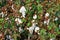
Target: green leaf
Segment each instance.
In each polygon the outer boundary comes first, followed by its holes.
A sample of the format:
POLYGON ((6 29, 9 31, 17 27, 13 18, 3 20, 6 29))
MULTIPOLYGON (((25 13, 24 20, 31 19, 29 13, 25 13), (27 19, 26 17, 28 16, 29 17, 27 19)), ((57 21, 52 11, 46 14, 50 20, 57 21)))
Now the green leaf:
POLYGON ((0 26, 0 30, 2 28, 1 24, 0 26))
POLYGON ((30 21, 29 23, 28 21, 27 26, 30 27, 31 25, 30 21))
POLYGON ((43 11, 42 5, 40 4, 37 5, 38 13, 42 13, 43 11))

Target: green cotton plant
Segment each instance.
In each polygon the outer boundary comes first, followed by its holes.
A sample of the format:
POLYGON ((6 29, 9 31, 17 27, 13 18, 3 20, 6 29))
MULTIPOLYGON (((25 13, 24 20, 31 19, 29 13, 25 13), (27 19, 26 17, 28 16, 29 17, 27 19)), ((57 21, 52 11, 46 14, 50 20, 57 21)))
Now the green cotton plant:
POLYGON ((8 27, 8 23, 7 22, 4 24, 4 28, 7 28, 8 27))
POLYGON ((26 22, 26 18, 25 20, 23 17, 22 22, 26 22))
POLYGON ((15 4, 20 5, 20 0, 15 0, 15 4))
POLYGON ((36 0, 37 3, 41 2, 39 1, 41 0, 36 0))
POLYGON ((57 36, 54 34, 48 33, 48 36, 51 38, 53 38, 57 36))
POLYGON ((42 37, 43 40, 47 39, 45 38, 46 36, 46 30, 45 29, 41 29, 39 32, 41 37, 42 37))
POLYGON ((26 0, 26 2, 27 4, 31 2, 31 0, 26 0))
POLYGON ((0 7, 2 7, 6 5, 6 0, 0 0, 0 7))
POLYGON ((42 13, 43 12, 43 8, 41 7, 44 7, 40 4, 38 4, 37 7, 38 13, 42 13))
POLYGON ((56 11, 55 16, 60 17, 60 10, 58 11, 56 11))
POLYGON ((30 27, 31 25, 30 21, 29 23, 28 21, 27 26, 30 27))
POLYGON ((0 30, 2 27, 2 25, 0 25, 0 30))
POLYGON ((40 35, 42 35, 42 36, 46 35, 46 30, 45 29, 41 29, 40 31, 40 35))
POLYGON ((4 21, 4 19, 2 18, 0 18, 0 23, 3 23, 4 21))
POLYGON ((52 22, 50 22, 48 26, 48 30, 50 30, 54 27, 55 29, 55 24, 52 22))
POLYGON ((56 26, 55 31, 57 34, 60 34, 58 26, 57 28, 56 26))

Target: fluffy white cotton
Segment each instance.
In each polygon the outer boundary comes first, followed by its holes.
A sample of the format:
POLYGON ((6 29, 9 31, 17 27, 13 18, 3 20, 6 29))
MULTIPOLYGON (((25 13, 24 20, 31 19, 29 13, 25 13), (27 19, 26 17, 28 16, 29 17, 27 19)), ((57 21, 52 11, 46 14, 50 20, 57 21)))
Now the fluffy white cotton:
POLYGON ((55 20, 56 21, 59 19, 56 17, 55 20))
POLYGON ((55 38, 51 38, 50 40, 55 40, 55 38))
POLYGON ((20 26, 19 29, 20 34, 23 30, 20 26))
POLYGON ((19 11, 19 12, 23 14, 22 15, 25 19, 25 17, 26 13, 25 15, 26 9, 24 6, 22 6, 19 11))
POLYGON ((48 25, 50 21, 50 19, 46 20, 45 19, 44 24, 47 24, 48 25))
POLYGON ((39 27, 35 27, 35 32, 38 32, 40 28, 39 27))
POLYGON ((54 39, 49 39, 52 40, 54 39))
POLYGON ((27 28, 29 30, 30 34, 32 34, 34 29, 36 26, 36 24, 34 22, 31 27, 27 28))
POLYGON ((46 13, 45 16, 49 16, 49 13, 46 13))
POLYGON ((35 15, 34 14, 33 19, 37 19, 37 15, 35 15))
POLYGON ((8 18, 7 16, 6 20, 10 19, 8 18))
POLYGON ((36 22, 34 21, 36 20, 32 20, 32 23, 36 22))
POLYGON ((22 20, 18 18, 15 19, 15 20, 17 23, 18 24, 22 23, 22 20))
POLYGON ((11 6, 14 11, 14 6, 13 8, 14 5, 11 6))
POLYGON ((30 28, 26 28, 29 30, 30 34, 32 34, 34 29, 34 27, 28 27, 30 28))
POLYGON ((2 12, 1 11, 0 16, 1 14, 3 18, 4 17, 4 13, 2 12))

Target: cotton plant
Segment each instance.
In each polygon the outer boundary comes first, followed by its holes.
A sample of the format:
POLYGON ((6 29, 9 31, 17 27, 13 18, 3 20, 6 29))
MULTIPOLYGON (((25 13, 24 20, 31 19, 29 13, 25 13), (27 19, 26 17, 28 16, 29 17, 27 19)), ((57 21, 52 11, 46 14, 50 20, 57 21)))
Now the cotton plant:
POLYGON ((16 18, 15 21, 17 24, 17 25, 22 23, 22 20, 20 18, 16 18))
POLYGON ((26 13, 24 12, 26 12, 26 8, 23 6, 22 6, 19 11, 21 14, 22 12, 22 17, 26 18, 25 17, 26 13))

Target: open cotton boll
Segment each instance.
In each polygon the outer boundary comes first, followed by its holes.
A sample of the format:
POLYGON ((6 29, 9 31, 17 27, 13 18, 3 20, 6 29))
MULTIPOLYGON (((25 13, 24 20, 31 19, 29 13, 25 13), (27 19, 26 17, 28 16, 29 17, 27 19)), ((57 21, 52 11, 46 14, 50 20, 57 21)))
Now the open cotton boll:
POLYGON ((40 28, 39 27, 35 27, 35 32, 38 32, 40 28))
POLYGON ((32 23, 36 22, 34 21, 36 20, 32 20, 32 23))
POLYGON ((46 20, 45 19, 44 24, 47 24, 48 25, 50 21, 50 19, 46 20))
POLYGON ((23 16, 25 19, 25 15, 26 15, 24 11, 22 14, 22 18, 23 16))
POLYGON ((48 17, 49 15, 49 13, 47 13, 44 15, 48 17))
POLYGON ((55 20, 56 21, 59 19, 56 17, 55 20))
POLYGON ((34 27, 28 27, 30 28, 26 28, 29 30, 30 34, 32 34, 34 29, 34 27))
POLYGON ((50 40, 55 40, 55 38, 51 38, 50 40))
POLYGON ((13 8, 14 5, 11 6, 14 11, 14 6, 13 8))
POLYGON ((26 10, 24 6, 22 6, 19 11, 19 12, 24 13, 22 12, 26 12, 26 10))
POLYGON ((22 20, 18 18, 15 19, 15 20, 17 23, 18 24, 22 23, 22 20))
POLYGON ((8 18, 7 16, 6 20, 10 19, 8 18))
POLYGON ((37 15, 35 15, 34 14, 33 19, 36 19, 37 17, 37 15))
POLYGON ((22 12, 22 16, 25 17, 26 13, 25 15, 26 9, 24 6, 22 6, 19 11, 21 14, 22 12))
POLYGON ((4 17, 4 13, 2 12, 1 11, 0 16, 1 14, 3 18, 4 17))
POLYGON ((36 24, 34 22, 31 27, 27 28, 29 30, 30 34, 32 34, 34 29, 36 26, 36 24))
POLYGON ((19 29, 20 34, 23 30, 20 26, 19 29))

